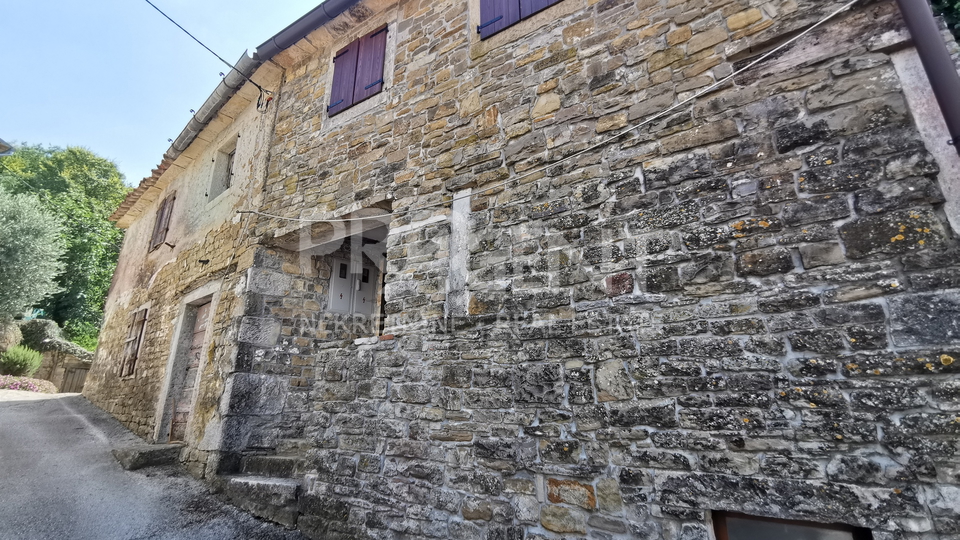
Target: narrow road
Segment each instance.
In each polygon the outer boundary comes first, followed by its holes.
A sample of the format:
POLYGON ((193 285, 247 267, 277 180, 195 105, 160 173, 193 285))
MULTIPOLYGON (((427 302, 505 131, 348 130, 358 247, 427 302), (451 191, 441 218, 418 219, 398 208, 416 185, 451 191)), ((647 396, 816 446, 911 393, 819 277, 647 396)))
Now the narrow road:
POLYGON ((45 394, 0 390, 0 539, 36 540, 214 540, 231 539, 302 540, 301 534, 260 521, 211 495, 205 485, 173 467, 148 468, 137 471, 124 471, 110 454, 113 447, 138 442, 137 438, 111 417, 77 394, 45 394))

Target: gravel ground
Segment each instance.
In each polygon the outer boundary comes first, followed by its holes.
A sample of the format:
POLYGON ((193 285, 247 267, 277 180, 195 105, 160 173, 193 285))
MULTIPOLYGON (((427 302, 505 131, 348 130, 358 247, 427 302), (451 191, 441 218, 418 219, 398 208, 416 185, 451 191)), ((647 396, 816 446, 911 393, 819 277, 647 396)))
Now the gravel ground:
POLYGON ((175 467, 161 467, 124 471, 112 456, 111 449, 141 441, 111 417, 77 394, 42 394, 0 389, 0 539, 182 540, 231 539, 302 540, 303 535, 259 520, 222 501, 203 484, 175 467))

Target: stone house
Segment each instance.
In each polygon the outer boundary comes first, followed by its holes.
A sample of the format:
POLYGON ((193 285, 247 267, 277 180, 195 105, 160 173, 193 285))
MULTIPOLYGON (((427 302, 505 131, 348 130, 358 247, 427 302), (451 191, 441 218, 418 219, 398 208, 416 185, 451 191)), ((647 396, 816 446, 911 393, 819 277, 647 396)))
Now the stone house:
POLYGON ((181 461, 252 511, 318 538, 651 539, 801 538, 960 539, 960 227, 960 166, 894 1, 843 3, 778 0, 329 0, 239 61, 153 171, 113 216, 128 231, 108 303, 101 344, 83 394, 151 442, 182 442, 181 461))

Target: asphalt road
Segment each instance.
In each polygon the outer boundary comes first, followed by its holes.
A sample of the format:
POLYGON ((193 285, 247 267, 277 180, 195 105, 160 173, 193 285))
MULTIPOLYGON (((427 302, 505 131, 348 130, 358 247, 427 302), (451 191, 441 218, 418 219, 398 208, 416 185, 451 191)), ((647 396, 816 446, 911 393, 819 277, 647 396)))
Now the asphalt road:
POLYGON ((140 441, 111 417, 77 394, 46 395, 0 389, 0 540, 141 540, 219 540, 223 539, 302 540, 301 534, 259 520, 219 500, 205 486, 176 467, 162 467, 124 471, 111 455, 111 448, 140 441))

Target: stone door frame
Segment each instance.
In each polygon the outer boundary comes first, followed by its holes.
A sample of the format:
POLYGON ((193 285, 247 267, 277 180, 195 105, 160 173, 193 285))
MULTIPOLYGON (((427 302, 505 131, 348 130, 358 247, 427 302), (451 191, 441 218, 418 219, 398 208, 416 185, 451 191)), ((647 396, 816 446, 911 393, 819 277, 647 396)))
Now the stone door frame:
MULTIPOLYGON (((207 284, 185 295, 180 303, 174 326, 173 338, 164 375, 163 384, 156 408, 153 440, 157 443, 166 443, 169 439, 169 426, 172 415, 174 395, 173 389, 174 375, 183 370, 193 334, 198 306, 209 303, 209 328, 202 345, 203 350, 207 350, 213 338, 219 293, 222 284, 219 280, 207 284)), ((191 411, 187 424, 186 433, 183 442, 189 445, 195 442, 191 439, 190 430, 194 420, 193 413, 199 393, 199 388, 207 359, 205 355, 201 355, 191 411)))

